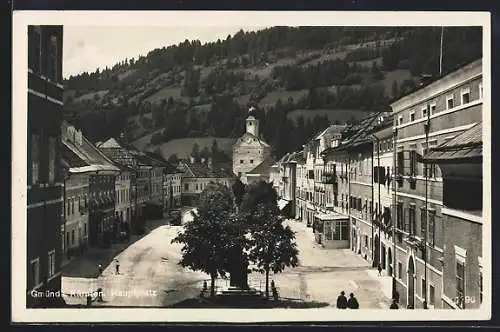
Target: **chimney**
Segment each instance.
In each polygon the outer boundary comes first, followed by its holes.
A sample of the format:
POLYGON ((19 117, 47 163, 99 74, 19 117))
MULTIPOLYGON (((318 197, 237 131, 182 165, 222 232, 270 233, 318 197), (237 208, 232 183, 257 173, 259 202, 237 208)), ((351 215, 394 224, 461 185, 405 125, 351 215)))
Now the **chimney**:
POLYGON ((194 164, 194 158, 195 157, 191 156, 190 156, 189 160, 190 158, 190 163, 193 164, 194 164))

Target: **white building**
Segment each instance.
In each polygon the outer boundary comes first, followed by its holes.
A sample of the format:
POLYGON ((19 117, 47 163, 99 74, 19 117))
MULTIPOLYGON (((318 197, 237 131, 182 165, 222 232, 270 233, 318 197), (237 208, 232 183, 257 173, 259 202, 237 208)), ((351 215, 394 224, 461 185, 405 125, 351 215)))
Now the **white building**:
POLYGON ((233 173, 238 176, 243 183, 247 184, 246 174, 254 169, 266 160, 268 160, 271 156, 271 146, 263 140, 259 130, 259 120, 254 117, 251 112, 252 108, 249 113, 250 114, 246 120, 246 132, 234 143, 232 157, 233 161, 233 173))

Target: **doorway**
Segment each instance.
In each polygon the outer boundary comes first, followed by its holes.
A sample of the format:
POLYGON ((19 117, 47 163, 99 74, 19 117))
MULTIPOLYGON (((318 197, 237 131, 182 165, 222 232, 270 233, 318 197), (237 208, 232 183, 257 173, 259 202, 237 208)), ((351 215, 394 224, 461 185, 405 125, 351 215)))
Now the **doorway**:
POLYGON ((410 257, 408 265, 407 283, 408 301, 408 309, 414 309, 415 287, 415 269, 414 264, 413 257, 410 257))

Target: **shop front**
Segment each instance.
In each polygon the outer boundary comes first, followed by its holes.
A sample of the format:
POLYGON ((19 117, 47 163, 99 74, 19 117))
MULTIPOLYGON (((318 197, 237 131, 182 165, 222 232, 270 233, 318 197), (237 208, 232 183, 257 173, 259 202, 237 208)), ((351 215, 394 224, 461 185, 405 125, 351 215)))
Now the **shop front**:
POLYGON ((332 249, 345 249, 349 248, 349 221, 348 217, 335 213, 332 212, 328 213, 320 213, 315 215, 314 218, 313 228, 316 239, 317 242, 325 248, 332 249))

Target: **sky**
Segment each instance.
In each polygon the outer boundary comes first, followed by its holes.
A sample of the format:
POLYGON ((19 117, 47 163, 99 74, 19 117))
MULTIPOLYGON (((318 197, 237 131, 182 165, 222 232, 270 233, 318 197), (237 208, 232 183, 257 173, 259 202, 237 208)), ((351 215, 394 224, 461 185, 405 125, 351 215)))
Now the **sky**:
POLYGON ((199 39, 201 43, 225 39, 229 34, 233 35, 241 29, 245 31, 260 30, 264 27, 232 26, 171 27, 153 27, 149 26, 139 27, 126 26, 128 27, 106 26, 100 27, 64 26, 63 53, 63 72, 65 78, 87 71, 92 72, 99 68, 111 67, 126 58, 133 58, 137 59, 139 55, 145 55, 151 50, 177 44, 187 39, 192 40, 199 39))

